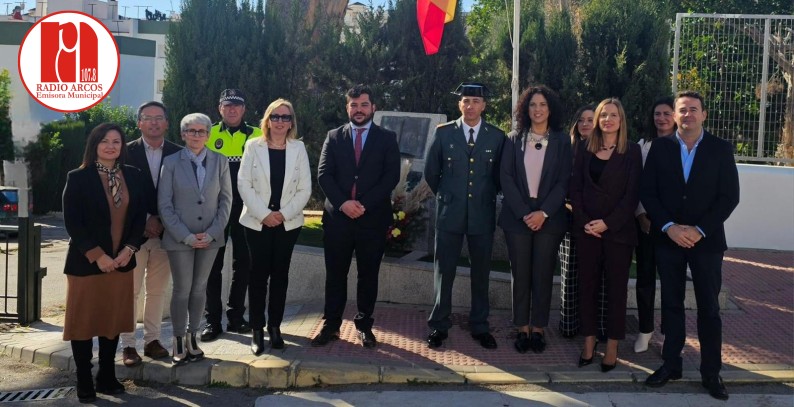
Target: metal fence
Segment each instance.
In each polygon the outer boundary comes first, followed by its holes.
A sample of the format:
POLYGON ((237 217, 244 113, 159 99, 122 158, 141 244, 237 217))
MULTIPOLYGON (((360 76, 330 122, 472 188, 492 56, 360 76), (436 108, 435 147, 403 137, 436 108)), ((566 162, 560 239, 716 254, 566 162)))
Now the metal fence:
POLYGON ((673 69, 673 91, 688 89, 700 91, 705 97, 708 115, 705 127, 714 134, 731 142, 735 148, 736 160, 743 161, 794 163, 789 154, 787 159, 782 144, 790 146, 794 122, 794 23, 794 16, 705 14, 680 14, 676 15, 673 69))

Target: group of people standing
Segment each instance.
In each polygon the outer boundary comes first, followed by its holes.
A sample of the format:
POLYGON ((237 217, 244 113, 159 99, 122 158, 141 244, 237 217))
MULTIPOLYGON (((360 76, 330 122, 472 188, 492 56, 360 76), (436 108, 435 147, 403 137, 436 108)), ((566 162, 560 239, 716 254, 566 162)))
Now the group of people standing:
POLYGON ((704 386, 715 399, 729 398, 719 373, 721 368, 721 326, 718 297, 720 291, 722 257, 727 248, 723 225, 739 201, 738 174, 731 145, 702 129, 707 115, 703 98, 696 92, 686 91, 654 101, 651 112, 652 131, 636 143, 629 140, 626 113, 617 98, 604 99, 596 106, 588 105, 577 110, 569 138, 563 131, 562 106, 556 93, 545 86, 531 86, 522 93, 516 111, 517 128, 507 135, 482 120, 488 94, 484 85, 470 82, 457 89, 461 119, 439 126, 425 160, 425 178, 436 196, 435 279, 435 305, 428 322, 431 331, 426 340, 430 348, 440 347, 448 336, 452 285, 464 235, 470 251, 472 304, 468 322, 472 337, 488 350, 498 346, 488 329, 488 284, 497 192, 504 194, 498 224, 504 231, 511 268, 513 322, 518 331, 513 346, 520 353, 545 351, 555 265, 562 258, 562 311, 560 329, 565 337, 581 334, 585 339, 577 364, 580 368, 592 364, 598 342, 606 342, 600 370, 607 373, 617 366, 619 342, 625 339, 627 288, 633 256, 636 250, 637 296, 640 331, 634 343, 635 352, 645 352, 655 329, 654 308, 657 270, 661 277, 662 299, 663 366, 647 378, 646 384, 654 388, 681 377, 681 353, 685 339, 684 292, 689 267, 698 304, 698 331, 702 352, 701 374, 704 386))
POLYGON ((294 109, 288 100, 278 99, 269 105, 258 129, 243 122, 245 95, 238 89, 223 90, 218 107, 222 120, 214 125, 208 116, 200 113, 187 114, 179 124, 184 148, 164 139, 168 126, 166 107, 158 102, 147 102, 137 109, 139 139, 126 143, 124 132, 118 125, 107 123, 95 127, 88 137, 82 165, 68 175, 63 197, 64 221, 71 240, 64 269, 67 276, 67 302, 64 340, 71 340, 77 375, 77 395, 81 403, 95 401, 96 393, 115 394, 124 392, 124 386, 116 379, 114 361, 121 336, 123 365, 132 367, 141 363, 134 336, 138 298, 144 290, 144 355, 157 360, 170 355, 160 341, 164 302, 169 281, 173 278, 170 311, 173 328, 171 359, 174 366, 204 358, 198 342, 215 340, 222 332, 221 272, 224 262, 223 249, 230 234, 233 240, 233 282, 227 310, 227 331, 252 334, 252 353, 263 354, 265 320, 271 348, 284 348, 279 326, 283 317, 291 253, 304 220, 302 212, 311 194, 310 170, 305 146, 298 139, 294 109), (99 367, 95 380, 92 375, 93 337, 99 337, 99 367), (249 298, 251 324, 244 320, 246 294, 249 298), (203 314, 208 322, 199 335, 203 314), (269 294, 268 315, 265 319, 265 301, 269 294))
MULTIPOLYGON (((471 257, 471 309, 468 323, 472 338, 486 349, 498 348, 488 323, 490 262, 496 223, 504 230, 512 272, 513 321, 518 331, 513 347, 519 352, 545 352, 557 252, 576 253, 563 268, 564 302, 579 304, 564 317, 566 337, 579 331, 585 337, 578 367, 593 363, 600 323, 607 343, 600 369, 606 373, 617 365, 619 341, 625 338, 626 290, 633 251, 637 250, 637 288, 641 331, 634 350, 645 351, 654 329, 653 308, 657 269, 662 279, 664 366, 648 378, 648 385, 657 386, 680 377, 684 329, 683 297, 687 264, 691 267, 698 303, 699 335, 703 352, 703 383, 714 397, 728 398, 719 376, 721 338, 718 302, 722 255, 726 247, 722 225, 738 202, 738 178, 730 145, 702 130, 706 110, 701 95, 688 91, 654 104, 653 116, 657 131, 637 144, 629 141, 624 109, 618 99, 604 99, 598 106, 579 109, 571 138, 563 132, 562 106, 556 93, 543 85, 525 89, 516 110, 517 128, 508 135, 482 119, 489 91, 482 84, 464 83, 456 91, 461 118, 438 126, 425 158, 424 177, 436 198, 434 274, 434 305, 428 320, 428 347, 442 347, 451 326, 452 290, 464 237, 471 257), (497 219, 497 193, 505 197, 497 219)), ((138 297, 144 291, 144 355, 156 359, 170 356, 160 341, 165 289, 173 276, 170 312, 173 325, 171 360, 176 366, 205 357, 198 343, 214 340, 222 334, 221 272, 226 241, 231 236, 233 259, 226 331, 250 334, 252 354, 265 353, 265 329, 272 349, 286 346, 280 330, 284 312, 291 255, 304 221, 303 210, 311 194, 311 173, 306 148, 298 138, 296 111, 289 101, 279 98, 268 106, 257 128, 244 122, 245 96, 239 89, 223 90, 218 107, 222 120, 215 124, 201 112, 187 115, 179 122, 184 148, 164 139, 168 126, 166 107, 158 102, 147 102, 138 109, 139 139, 126 143, 123 129, 109 122, 96 127, 88 137, 83 164, 69 174, 63 198, 65 224, 71 239, 65 267, 68 286, 64 339, 72 342, 80 401, 94 401, 97 391, 108 395, 125 391, 116 378, 113 362, 121 333, 123 363, 129 367, 141 363, 134 336, 138 297), (99 369, 95 382, 91 372, 93 337, 99 337, 99 369), (244 319, 247 292, 250 323, 244 319), (207 321, 200 334, 202 315, 207 321)), ((380 263, 385 250, 387 229, 392 222, 391 193, 400 178, 400 157, 396 134, 374 124, 375 98, 371 88, 359 84, 346 92, 348 123, 328 132, 321 151, 317 179, 324 194, 323 237, 326 270, 324 324, 310 345, 323 346, 338 338, 347 299, 347 277, 354 253, 357 261, 356 336, 365 349, 378 346, 373 330, 380 263)))

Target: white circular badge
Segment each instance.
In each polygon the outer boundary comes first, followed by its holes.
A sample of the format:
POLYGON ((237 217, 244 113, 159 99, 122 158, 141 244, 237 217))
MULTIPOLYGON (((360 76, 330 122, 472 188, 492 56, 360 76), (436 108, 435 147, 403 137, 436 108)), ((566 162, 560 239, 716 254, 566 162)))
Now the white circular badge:
POLYGON ((108 28, 93 16, 77 11, 62 11, 47 15, 32 26, 23 39, 18 56, 18 66, 20 77, 28 93, 40 104, 50 109, 61 112, 78 112, 88 109, 101 102, 110 92, 117 80, 120 62, 120 54, 116 43, 108 28))

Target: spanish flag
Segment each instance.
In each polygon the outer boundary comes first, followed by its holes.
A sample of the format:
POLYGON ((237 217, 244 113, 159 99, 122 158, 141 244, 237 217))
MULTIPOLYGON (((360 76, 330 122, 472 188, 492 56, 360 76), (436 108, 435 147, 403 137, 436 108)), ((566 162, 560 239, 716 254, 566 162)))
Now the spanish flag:
POLYGON ((422 38, 426 55, 431 55, 438 52, 443 34, 444 24, 453 20, 454 17, 457 0, 417 0, 417 17, 420 34, 422 38))

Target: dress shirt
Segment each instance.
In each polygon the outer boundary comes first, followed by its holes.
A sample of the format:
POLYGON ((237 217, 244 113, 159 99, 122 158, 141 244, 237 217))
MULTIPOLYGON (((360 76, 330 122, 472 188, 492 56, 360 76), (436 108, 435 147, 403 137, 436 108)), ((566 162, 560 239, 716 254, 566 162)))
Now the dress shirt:
MULTIPOLYGON (((682 168, 685 180, 687 183, 689 177, 699 143, 703 140, 704 131, 702 129, 700 135, 696 141, 691 151, 687 147, 686 143, 682 140, 678 131, 676 131, 675 135, 680 145, 682 168)), ((670 226, 674 225, 674 222, 669 222, 662 227, 662 232, 666 233, 670 226)), ((703 237, 707 237, 700 227, 696 226, 695 227, 703 237)))
POLYGON ((468 141, 469 135, 469 129, 474 129, 474 133, 473 138, 475 142, 476 142, 481 124, 482 124, 482 120, 480 119, 478 123, 474 126, 473 127, 468 125, 462 120, 461 119, 463 130, 464 136, 466 141, 468 141))
POLYGON ((151 145, 147 142, 145 138, 141 138, 145 147, 145 152, 153 184, 157 187, 160 171, 160 167, 162 162, 162 158, 165 141, 161 142, 160 147, 155 147, 151 145))
POLYGON ((356 129, 361 128, 365 129, 362 135, 362 141, 361 146, 363 151, 364 146, 366 142, 371 125, 373 121, 369 121, 363 126, 357 126, 350 122, 352 137, 353 144, 355 147, 356 136, 357 138, 357 133, 356 129))

